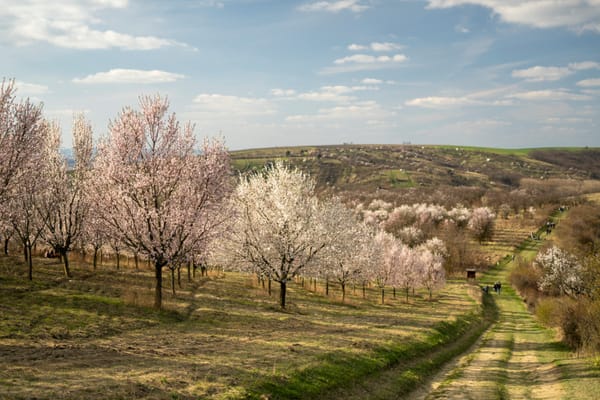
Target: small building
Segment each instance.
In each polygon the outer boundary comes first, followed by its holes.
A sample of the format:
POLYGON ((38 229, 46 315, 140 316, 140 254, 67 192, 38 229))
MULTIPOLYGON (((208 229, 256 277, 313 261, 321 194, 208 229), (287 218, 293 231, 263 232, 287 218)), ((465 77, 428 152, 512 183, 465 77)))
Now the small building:
POLYGON ((467 280, 475 280, 476 278, 476 269, 466 269, 467 276, 467 280))

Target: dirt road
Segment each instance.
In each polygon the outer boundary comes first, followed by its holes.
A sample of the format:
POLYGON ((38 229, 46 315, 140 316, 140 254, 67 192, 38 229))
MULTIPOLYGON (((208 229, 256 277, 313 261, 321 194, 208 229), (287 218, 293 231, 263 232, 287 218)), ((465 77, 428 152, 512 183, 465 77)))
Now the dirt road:
POLYGON ((507 285, 510 267, 502 268, 485 277, 492 285, 496 281, 504 282, 504 286, 499 294, 490 289, 490 294, 498 305, 499 318, 482 337, 472 350, 439 373, 427 387, 414 394, 411 398, 428 399, 559 399, 564 397, 565 393, 561 384, 561 374, 558 368, 552 361, 552 353, 556 341, 553 332, 541 327, 527 310, 521 298, 507 285))

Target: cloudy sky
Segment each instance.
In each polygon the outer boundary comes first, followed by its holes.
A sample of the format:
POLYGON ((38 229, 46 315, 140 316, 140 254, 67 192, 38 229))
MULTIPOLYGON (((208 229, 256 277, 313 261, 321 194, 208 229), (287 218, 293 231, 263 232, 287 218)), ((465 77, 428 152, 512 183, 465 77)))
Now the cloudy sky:
POLYGON ((125 105, 137 107, 139 95, 159 93, 168 97, 180 120, 195 122, 198 137, 223 135, 230 149, 286 145, 354 143, 384 143, 449 144, 502 147, 577 146, 600 146, 600 0, 171 0, 0 0, 0 76, 16 79, 19 94, 44 103, 45 114, 63 125, 65 147, 71 146, 70 129, 73 112, 84 111, 93 124, 96 136, 106 135, 109 120, 114 119, 125 105))

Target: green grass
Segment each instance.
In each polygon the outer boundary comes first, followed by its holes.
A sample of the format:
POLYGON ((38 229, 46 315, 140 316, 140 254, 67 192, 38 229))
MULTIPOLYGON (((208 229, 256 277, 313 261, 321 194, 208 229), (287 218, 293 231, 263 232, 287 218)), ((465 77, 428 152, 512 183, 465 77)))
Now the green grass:
POLYGON ((315 292, 293 282, 289 288, 289 309, 283 313, 277 306, 277 290, 272 297, 256 285, 254 276, 233 273, 221 274, 216 272, 188 283, 185 278, 175 297, 170 294, 169 279, 165 279, 164 301, 166 310, 158 313, 147 307, 152 304, 153 276, 151 271, 114 270, 114 266, 103 266, 93 273, 88 265, 73 261, 73 279, 62 278, 60 265, 54 261, 35 259, 33 283, 27 282, 25 265, 16 258, 0 257, 0 354, 6 366, 0 372, 0 391, 10 398, 88 398, 100 393, 106 398, 200 398, 215 399, 255 397, 264 392, 281 393, 278 398, 287 398, 295 393, 307 393, 321 396, 354 380, 361 380, 397 366, 407 381, 426 372, 431 363, 419 370, 418 362, 423 354, 431 354, 448 343, 477 318, 479 306, 468 294, 463 283, 453 282, 430 303, 421 291, 406 304, 403 297, 387 297, 385 305, 378 304, 379 292, 368 287, 366 299, 348 287, 346 303, 342 303, 340 289, 332 285, 329 298, 324 295, 321 282, 315 292))

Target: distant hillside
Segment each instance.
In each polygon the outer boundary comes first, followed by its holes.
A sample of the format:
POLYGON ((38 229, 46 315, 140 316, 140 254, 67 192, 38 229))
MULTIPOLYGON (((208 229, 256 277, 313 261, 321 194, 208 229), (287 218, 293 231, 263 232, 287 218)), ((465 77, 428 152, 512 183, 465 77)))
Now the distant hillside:
POLYGON ((233 168, 240 172, 254 170, 277 160, 282 160, 307 172, 316 178, 319 189, 331 188, 336 191, 370 191, 380 189, 396 191, 412 187, 434 187, 438 186, 488 188, 494 187, 517 188, 522 178, 548 179, 555 178, 598 179, 600 175, 600 149, 517 149, 513 150, 452 146, 384 145, 339 145, 335 146, 309 146, 254 149, 231 152, 233 168))

